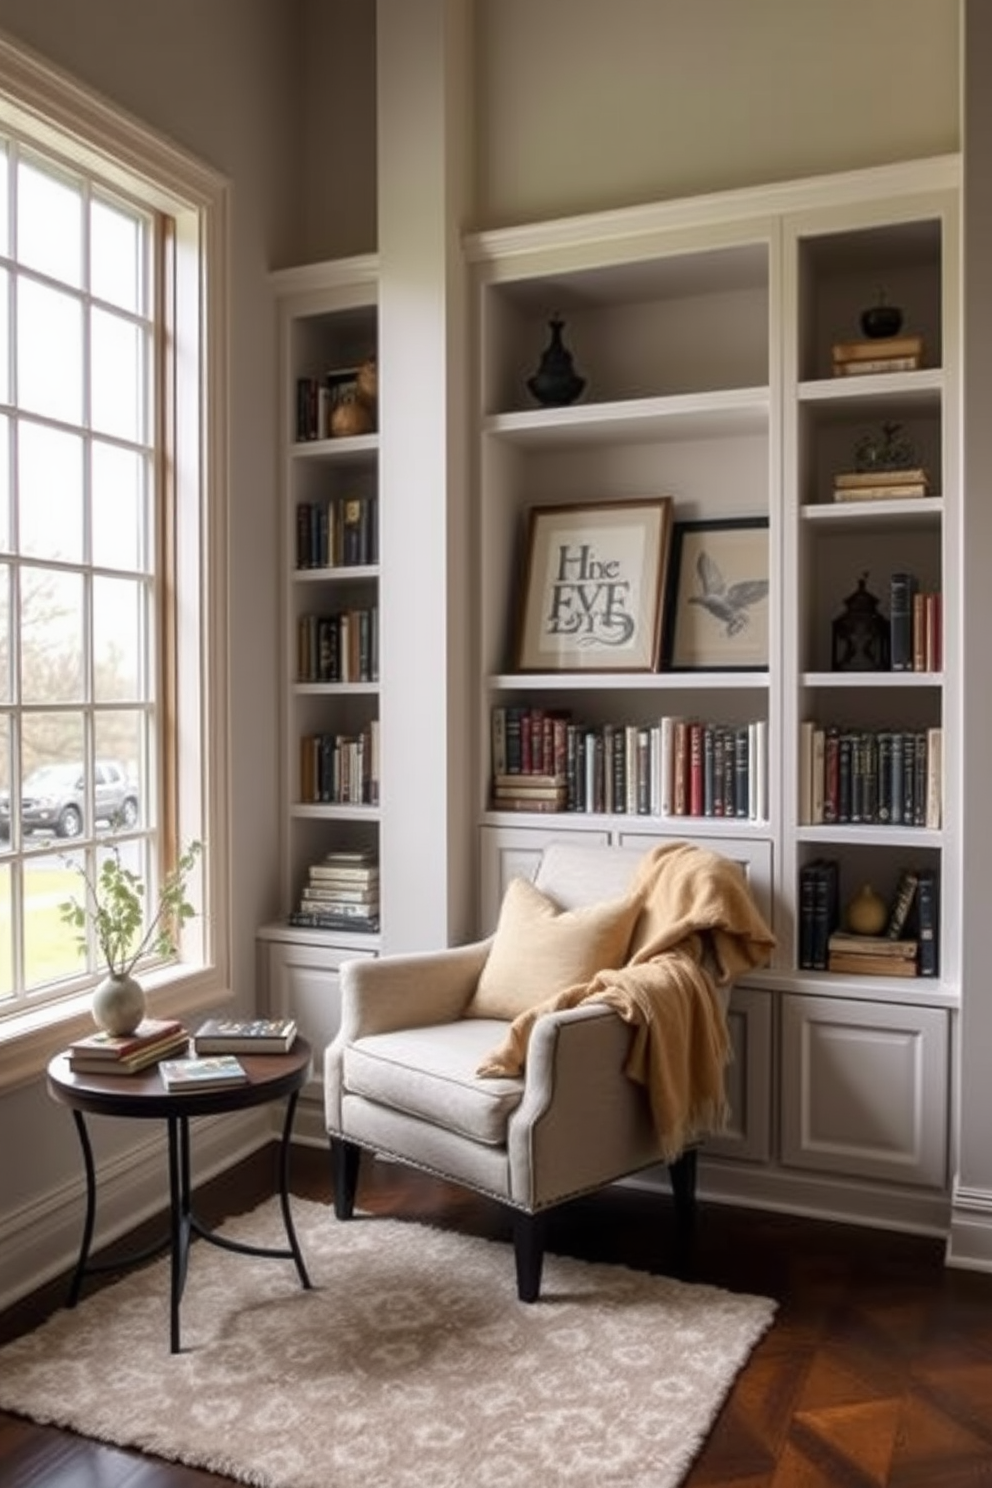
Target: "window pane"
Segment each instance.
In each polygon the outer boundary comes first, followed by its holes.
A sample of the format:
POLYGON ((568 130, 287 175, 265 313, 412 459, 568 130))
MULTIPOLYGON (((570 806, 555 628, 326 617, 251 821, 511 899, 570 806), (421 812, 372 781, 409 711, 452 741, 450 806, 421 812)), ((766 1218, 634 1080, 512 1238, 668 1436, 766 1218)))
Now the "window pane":
POLYGON ((139 581, 96 577, 93 581, 93 682, 94 698, 96 702, 135 701, 142 697, 141 677, 143 671, 141 660, 145 639, 144 606, 144 584, 139 581))
POLYGON ((8 853, 13 845, 10 820, 11 764, 10 715, 5 715, 0 722, 0 852, 8 853))
POLYGON ((140 328, 118 316, 93 308, 91 319, 92 364, 91 389, 91 423, 94 431, 110 434, 137 442, 145 438, 145 393, 144 358, 145 334, 140 328))
POLYGON ((17 284, 17 401, 23 409, 78 425, 82 421, 82 312, 80 302, 71 296, 22 278, 17 284))
POLYGON ((78 185, 22 158, 17 167, 17 257, 20 263, 77 288, 81 283, 82 249, 82 196, 78 185))
POLYGON ((0 999, 9 999, 14 989, 11 884, 12 870, 10 864, 5 864, 0 867, 0 999))
POLYGON ((92 449, 92 562, 99 567, 147 571, 149 561, 147 535, 148 528, 145 480, 148 467, 146 457, 120 447, 94 442, 92 449))
MULTIPOLYGON (((9 565, 4 563, 0 565, 0 703, 7 704, 13 701, 11 679, 10 610, 11 575, 9 565)), ((6 720, 0 728, 0 765, 4 764, 5 758, 2 752, 6 744, 5 730, 6 720)))
POLYGON ((147 791, 143 784, 141 763, 146 753, 145 743, 146 715, 143 711, 121 709, 97 714, 95 718, 95 748, 97 760, 119 765, 123 777, 108 779, 105 786, 116 823, 127 829, 144 822, 147 791))
POLYGON ((63 923, 59 906, 73 893, 79 893, 80 878, 59 854, 26 858, 24 865, 24 938, 25 984, 28 989, 77 975, 85 966, 76 947, 76 931, 63 923))
POLYGON ((9 277, 6 270, 0 270, 0 401, 10 403, 10 380, 9 376, 10 362, 9 289, 9 277))
POLYGON ((144 221, 116 206, 95 198, 90 207, 90 289, 94 296, 136 313, 143 311, 145 294, 144 258, 146 237, 144 221))
POLYGON ((9 255, 10 250, 9 239, 8 191, 9 155, 7 142, 0 142, 0 254, 9 255))
POLYGON ((18 509, 18 548, 25 556, 80 562, 83 556, 83 447, 80 437, 22 420, 19 425, 17 469, 18 509))
POLYGON ((75 713, 35 713, 23 716, 22 727, 21 815, 25 846, 38 846, 30 840, 39 834, 51 835, 56 833, 69 840, 83 828, 86 793, 83 781, 84 763, 84 735, 82 714, 75 713))
POLYGON ((25 566, 21 570, 20 618, 21 640, 22 702, 47 705, 82 701, 84 694, 83 653, 82 638, 84 633, 83 580, 81 575, 25 566))
POLYGON ((6 417, 0 416, 0 551, 9 552, 11 548, 10 519, 10 466, 9 457, 10 435, 10 423, 6 417))

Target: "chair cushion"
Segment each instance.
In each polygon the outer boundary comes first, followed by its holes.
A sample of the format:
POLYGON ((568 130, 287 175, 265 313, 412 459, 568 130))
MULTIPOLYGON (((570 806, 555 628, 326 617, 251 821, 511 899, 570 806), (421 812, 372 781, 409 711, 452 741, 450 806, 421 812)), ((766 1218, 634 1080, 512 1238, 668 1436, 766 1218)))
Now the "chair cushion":
POLYGON ((365 1036, 348 1045, 343 1052, 343 1082, 345 1091, 429 1122, 490 1146, 505 1144, 507 1119, 523 1097, 523 1078, 480 1079, 475 1072, 485 1053, 507 1033, 504 1021, 474 1019, 365 1036))
POLYGON ((464 1016, 471 1018, 500 1018, 509 1021, 564 989, 589 982, 599 970, 623 966, 640 908, 639 902, 630 898, 612 899, 567 911, 521 876, 510 881, 504 896, 492 947, 464 1016))

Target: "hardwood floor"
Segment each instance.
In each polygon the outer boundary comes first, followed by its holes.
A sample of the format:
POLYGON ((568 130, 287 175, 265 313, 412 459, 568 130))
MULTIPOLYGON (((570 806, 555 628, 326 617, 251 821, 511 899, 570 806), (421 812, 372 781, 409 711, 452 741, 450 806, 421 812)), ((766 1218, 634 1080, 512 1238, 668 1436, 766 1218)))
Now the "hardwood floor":
MULTIPOLYGON (((739 1378, 708 1441, 685 1481, 685 1488, 954 1488, 992 1483, 992 1276, 945 1270, 939 1241, 704 1204, 701 1208, 690 1279, 775 1297, 781 1302, 776 1322, 739 1378)), ((11 1488, 219 1488, 229 1480, 125 1451, 0 1413, 0 1485, 11 1488)), ((572 1255, 648 1269, 672 1269, 675 1257, 666 1247, 670 1215, 655 1197, 629 1189, 615 1189, 570 1205, 552 1215, 548 1248, 572 1255)), ((358 1202, 372 1212, 448 1226, 493 1238, 509 1238, 508 1220, 496 1205, 392 1164, 364 1162, 358 1202)), ((273 1188, 273 1154, 264 1154, 205 1188, 197 1207, 211 1221, 252 1207, 273 1188)), ((329 1163, 324 1152, 299 1148, 294 1155, 293 1191, 321 1201, 329 1198, 329 1163)), ((36 1325, 65 1295, 61 1283, 0 1318, 0 1342, 36 1325)))

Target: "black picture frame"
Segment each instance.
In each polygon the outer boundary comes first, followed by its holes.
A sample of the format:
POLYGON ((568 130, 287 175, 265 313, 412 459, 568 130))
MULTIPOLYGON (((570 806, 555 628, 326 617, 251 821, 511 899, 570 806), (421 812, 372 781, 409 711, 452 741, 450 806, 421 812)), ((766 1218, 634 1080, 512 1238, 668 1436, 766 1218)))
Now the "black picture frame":
POLYGON ((764 517, 677 522, 674 526, 664 628, 663 665, 669 671, 768 671, 769 662, 769 589, 770 585, 769 520, 764 517))

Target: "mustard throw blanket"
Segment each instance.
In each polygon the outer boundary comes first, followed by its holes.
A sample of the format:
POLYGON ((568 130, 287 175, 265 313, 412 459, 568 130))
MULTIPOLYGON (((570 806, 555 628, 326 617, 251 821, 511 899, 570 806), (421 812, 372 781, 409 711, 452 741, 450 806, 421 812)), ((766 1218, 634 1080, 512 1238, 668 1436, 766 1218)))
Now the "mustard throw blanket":
POLYGON ((538 1016, 590 1000, 606 1003, 636 1029, 625 1069, 628 1076, 646 1086, 663 1159, 672 1160, 697 1135, 722 1128, 726 1115, 724 1072, 731 1053, 727 1025, 715 988, 730 984, 740 973, 766 965, 776 941, 756 907, 739 865, 708 850, 681 841, 650 850, 637 870, 630 891, 642 904, 625 967, 600 970, 589 983, 572 987, 519 1015, 511 1025, 506 1039, 477 1069, 480 1076, 515 1076, 523 1071, 531 1028, 538 1016))

